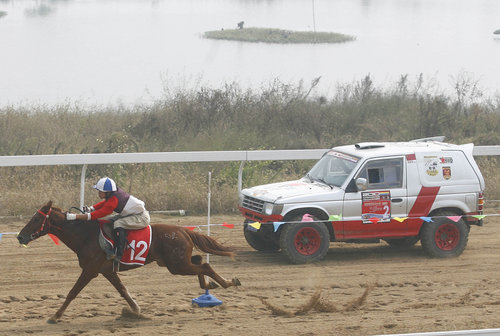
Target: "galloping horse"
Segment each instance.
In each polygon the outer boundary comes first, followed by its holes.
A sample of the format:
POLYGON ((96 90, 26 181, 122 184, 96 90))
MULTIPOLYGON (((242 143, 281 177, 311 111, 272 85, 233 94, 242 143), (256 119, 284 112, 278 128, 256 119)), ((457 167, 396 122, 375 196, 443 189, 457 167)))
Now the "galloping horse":
MULTIPOLYGON (((87 284, 100 273, 110 282, 127 302, 134 313, 139 314, 140 308, 130 295, 117 274, 113 269, 112 260, 107 260, 105 252, 99 246, 98 237, 100 233, 98 221, 67 221, 65 214, 58 208, 52 207, 52 200, 36 212, 19 234, 17 238, 20 244, 27 244, 31 241, 49 233, 55 235, 77 255, 82 272, 60 308, 47 322, 55 323, 59 320, 70 303, 87 284)), ((229 248, 223 246, 211 237, 177 226, 162 224, 151 224, 152 234, 150 251, 145 261, 146 264, 156 261, 159 266, 166 266, 172 274, 187 275, 198 275, 201 289, 212 289, 219 286, 211 280, 208 284, 205 280, 205 275, 213 279, 222 287, 239 286, 240 282, 237 278, 227 281, 216 273, 208 263, 201 264, 201 255, 192 255, 193 246, 204 252, 217 255, 234 257, 234 253, 229 248)), ((121 271, 137 268, 137 265, 121 265, 121 271)))

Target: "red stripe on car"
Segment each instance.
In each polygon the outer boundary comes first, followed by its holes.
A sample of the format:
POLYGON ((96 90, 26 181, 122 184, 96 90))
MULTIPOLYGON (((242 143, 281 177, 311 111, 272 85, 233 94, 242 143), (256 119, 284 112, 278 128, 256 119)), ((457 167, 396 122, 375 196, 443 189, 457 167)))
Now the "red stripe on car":
POLYGON ((440 187, 422 187, 413 206, 409 212, 408 217, 419 217, 428 215, 433 204, 440 189, 440 187))
POLYGON ((407 221, 407 229, 409 234, 418 235, 423 222, 424 221, 418 217, 427 216, 430 212, 433 204, 440 189, 440 187, 422 187, 413 206, 410 211, 408 215, 409 219, 407 221))

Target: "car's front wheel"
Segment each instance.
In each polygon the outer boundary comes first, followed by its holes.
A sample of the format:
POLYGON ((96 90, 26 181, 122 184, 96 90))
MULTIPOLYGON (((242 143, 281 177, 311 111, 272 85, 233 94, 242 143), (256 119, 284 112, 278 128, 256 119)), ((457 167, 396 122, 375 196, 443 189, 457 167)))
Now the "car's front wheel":
POLYGON ((329 248, 330 239, 328 230, 324 223, 318 222, 301 222, 299 223, 293 223, 285 224, 281 231, 280 240, 280 246, 282 251, 292 263, 299 264, 310 263, 318 261, 325 257, 329 248))
POLYGON ((274 237, 275 233, 271 231, 265 226, 261 226, 261 230, 253 230, 249 225, 249 221, 245 220, 244 224, 243 229, 244 236, 248 244, 253 248, 258 251, 265 252, 277 252, 280 248, 279 244, 274 237))

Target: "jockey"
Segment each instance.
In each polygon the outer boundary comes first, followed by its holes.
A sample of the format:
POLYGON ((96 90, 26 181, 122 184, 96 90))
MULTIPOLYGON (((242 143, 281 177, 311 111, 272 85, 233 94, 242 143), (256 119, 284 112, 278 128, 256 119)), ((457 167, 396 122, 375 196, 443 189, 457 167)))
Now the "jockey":
POLYGON ((103 200, 90 207, 84 207, 84 214, 78 214, 66 213, 66 220, 94 220, 108 216, 115 212, 117 215, 105 218, 113 222, 113 233, 115 244, 115 252, 114 259, 117 264, 120 261, 127 243, 125 230, 136 230, 144 228, 150 223, 150 219, 149 212, 145 209, 144 202, 127 193, 122 189, 117 187, 115 181, 108 177, 103 177, 92 187, 98 191, 98 196, 103 200))

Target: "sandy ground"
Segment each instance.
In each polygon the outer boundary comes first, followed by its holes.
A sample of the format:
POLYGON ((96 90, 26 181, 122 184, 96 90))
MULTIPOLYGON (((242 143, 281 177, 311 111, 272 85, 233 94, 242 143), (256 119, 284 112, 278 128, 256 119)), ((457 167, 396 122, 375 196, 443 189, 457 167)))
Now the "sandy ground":
MULTIPOLYGON (((241 218, 237 216, 213 216, 212 223, 236 223, 233 229, 221 226, 212 227, 212 235, 225 244, 235 247, 239 251, 235 260, 226 257, 210 256, 210 262, 217 272, 226 278, 239 277, 242 287, 210 290, 211 294, 224 302, 222 306, 207 308, 192 307, 191 300, 204 293, 199 287, 196 276, 173 276, 165 269, 153 264, 121 274, 122 280, 141 307, 145 318, 137 319, 122 316, 121 312, 126 303, 102 276, 93 280, 72 303, 58 324, 48 324, 47 320, 59 307, 80 273, 75 255, 65 246, 57 246, 47 237, 43 237, 24 248, 19 246, 14 235, 4 235, 0 242, 0 335, 28 334, 45 335, 319 335, 365 335, 488 328, 500 328, 500 217, 486 217, 484 227, 472 227, 468 246, 462 256, 452 259, 428 259, 419 245, 399 252, 384 243, 363 245, 333 243, 324 261, 310 265, 290 265, 280 253, 265 254, 254 251, 246 243, 242 234, 241 218)), ((206 224, 206 217, 154 217, 152 221, 189 225, 206 224)), ((26 221, 1 221, 0 232, 15 232, 20 230, 26 221)), ((485 213, 498 213, 494 208, 485 213)))

